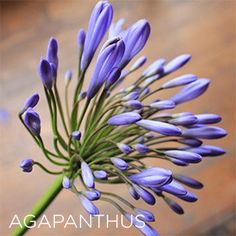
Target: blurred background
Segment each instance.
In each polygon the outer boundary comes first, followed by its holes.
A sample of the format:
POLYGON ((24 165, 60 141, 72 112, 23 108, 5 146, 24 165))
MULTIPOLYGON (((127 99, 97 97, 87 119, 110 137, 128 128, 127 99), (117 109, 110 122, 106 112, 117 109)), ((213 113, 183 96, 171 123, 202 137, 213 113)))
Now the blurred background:
MULTIPOLYGON (((202 77, 210 78, 212 82, 210 88, 205 94, 195 101, 179 106, 178 111, 190 111, 196 113, 211 113, 222 114, 223 120, 219 125, 227 130, 229 135, 223 139, 213 143, 226 149, 227 154, 221 157, 204 159, 202 163, 185 168, 177 168, 171 164, 170 168, 180 173, 186 174, 203 182, 205 187, 199 191, 193 191, 200 197, 196 203, 181 203, 186 213, 182 216, 175 215, 161 200, 154 207, 147 207, 142 202, 138 203, 139 207, 146 207, 155 213, 157 220, 153 225, 164 236, 186 235, 235 235, 235 196, 236 191, 235 135, 235 64, 236 0, 222 0, 128 0, 112 1, 115 11, 114 20, 125 17, 126 21, 126 26, 141 18, 145 18, 151 23, 152 29, 151 36, 147 45, 140 55, 148 55, 149 63, 159 57, 170 59, 182 53, 188 53, 192 54, 192 60, 181 70, 172 74, 169 78, 186 73, 194 73, 202 77)), ((0 55, 0 166, 0 235, 9 235, 8 227, 14 214, 23 217, 53 181, 54 177, 46 174, 37 168, 30 174, 25 174, 18 168, 19 162, 27 157, 31 157, 48 165, 42 154, 26 131, 17 119, 17 114, 27 97, 37 90, 41 95, 41 99, 37 109, 42 119, 42 135, 49 146, 51 142, 51 132, 48 112, 41 82, 37 73, 37 67, 40 57, 45 55, 48 40, 50 36, 56 37, 59 43, 59 72, 58 83, 62 93, 64 84, 63 75, 67 69, 72 69, 76 75, 77 53, 76 37, 78 30, 82 27, 86 29, 90 13, 96 1, 78 0, 56 1, 33 0, 31 1, 0 1, 0 32, 1 36, 0 55)), ((140 235, 135 229, 123 229, 111 224, 110 228, 92 229, 85 227, 81 229, 75 229, 71 227, 64 229, 62 224, 55 229, 50 229, 46 226, 28 232, 28 235, 101 235, 105 236, 140 235)), ((62 191, 46 212, 48 219, 52 219, 52 214, 63 214, 67 218, 71 213, 75 218, 81 214, 86 215, 77 198, 68 191, 62 191)), ((111 218, 117 214, 116 210, 108 204, 98 203, 102 213, 109 213, 111 218)), ((107 190, 118 192, 127 198, 131 199, 123 186, 107 186, 107 190)), ((160 94, 160 98, 167 98, 176 91, 174 90, 160 94)), ((135 79, 134 76, 125 82, 127 86, 135 79)), ((159 165, 152 160, 151 164, 159 165)))

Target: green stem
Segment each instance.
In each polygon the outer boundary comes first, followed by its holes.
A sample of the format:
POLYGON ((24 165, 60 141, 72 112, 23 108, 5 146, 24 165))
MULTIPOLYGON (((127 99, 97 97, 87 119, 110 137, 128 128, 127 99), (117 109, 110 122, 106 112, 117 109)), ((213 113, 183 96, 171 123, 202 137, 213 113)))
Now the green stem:
POLYGON ((45 193, 39 200, 36 204, 31 210, 30 212, 25 219, 25 222, 18 226, 11 234, 13 236, 19 236, 24 235, 24 233, 29 229, 29 225, 30 227, 36 219, 37 220, 40 216, 47 208, 53 201, 60 192, 62 189, 62 175, 55 180, 55 181, 48 189, 45 193))

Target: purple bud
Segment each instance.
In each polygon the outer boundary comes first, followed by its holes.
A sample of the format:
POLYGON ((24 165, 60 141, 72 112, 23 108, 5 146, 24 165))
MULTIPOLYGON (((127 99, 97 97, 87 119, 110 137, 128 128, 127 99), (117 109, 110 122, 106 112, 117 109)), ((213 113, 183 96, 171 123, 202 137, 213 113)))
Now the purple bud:
POLYGON ((140 97, 146 95, 150 93, 151 89, 149 87, 145 87, 147 88, 144 88, 140 95, 140 97))
POLYGON ((85 30, 84 29, 80 29, 80 30, 77 35, 77 43, 79 48, 83 48, 86 36, 85 30))
POLYGON ((135 110, 139 110, 143 108, 143 105, 140 101, 136 100, 130 100, 126 102, 125 101, 124 106, 125 106, 135 110))
POLYGON ((194 82, 191 83, 186 86, 180 91, 171 98, 176 104, 180 104, 194 99, 198 97, 204 93, 207 89, 209 85, 210 81, 207 79, 199 79, 194 82))
POLYGON ((125 45, 123 41, 124 40, 118 39, 119 40, 115 41, 107 46, 106 46, 100 51, 92 77, 92 78, 89 85, 88 92, 88 99, 92 99, 97 93, 104 83, 108 78, 111 74, 113 68, 117 67, 123 56, 125 49, 125 45))
POLYGON ((145 136, 149 141, 151 139, 154 138, 154 134, 153 134, 149 132, 150 133, 146 133, 145 136))
POLYGON ((135 140, 139 143, 143 144, 145 140, 144 136, 141 136, 139 137, 135 140))
POLYGON ((154 229, 149 225, 140 219, 133 215, 129 213, 126 213, 125 216, 129 222, 130 221, 143 235, 150 236, 160 236, 156 230, 154 229))
POLYGON ((175 108, 175 103, 173 101, 169 100, 161 100, 163 101, 154 102, 150 104, 150 107, 155 108, 159 110, 171 109, 175 108))
POLYGON ((50 63, 52 74, 53 80, 55 84, 57 77, 57 70, 56 66, 52 63, 50 63))
POLYGON ((81 194, 79 194, 79 198, 81 203, 87 212, 93 216, 96 215, 100 214, 99 213, 99 211, 97 207, 86 197, 81 194))
POLYGON ((198 121, 197 123, 200 124, 212 124, 217 123, 221 121, 221 117, 219 115, 215 114, 197 114, 199 115, 194 115, 197 117, 198 121))
POLYGON ((167 192, 176 196, 179 195, 183 195, 187 194, 187 190, 180 184, 176 181, 173 180, 172 182, 166 185, 159 187, 160 190, 167 192))
POLYGON ((179 139, 178 142, 192 147, 197 147, 201 145, 202 145, 202 141, 197 139, 191 139, 185 138, 187 139, 179 139))
POLYGON ((122 102, 123 101, 135 100, 139 98, 140 94, 136 91, 130 93, 129 94, 122 98, 122 102))
POLYGON ((155 221, 155 217, 154 216, 150 211, 138 208, 135 208, 134 211, 139 215, 138 218, 146 222, 153 222, 155 221))
POLYGON ((106 180, 108 176, 106 172, 103 170, 98 170, 93 172, 94 176, 98 179, 106 180))
POLYGON ((171 61, 164 66, 164 73, 167 74, 171 73, 171 72, 175 71, 183 66, 191 59, 191 55, 187 54, 184 54, 180 55, 171 60, 171 61))
POLYGON ((136 200, 137 200, 141 197, 140 196, 135 190, 133 186, 129 186, 128 190, 129 190, 130 195, 136 200))
POLYGON ((65 83, 66 85, 71 81, 72 77, 72 71, 70 70, 68 70, 65 74, 64 80, 65 78, 65 83))
POLYGON ((150 120, 146 120, 144 119, 137 122, 136 123, 137 125, 147 130, 152 131, 159 133, 163 135, 170 136, 178 136, 182 134, 181 129, 173 125, 162 122, 150 120))
POLYGON ((195 124, 199 121, 198 120, 196 116, 191 114, 192 115, 187 115, 179 116, 173 119, 171 119, 170 118, 169 123, 176 125, 188 126, 191 125, 195 124))
POLYGON ((182 160, 189 163, 197 163, 201 161, 202 159, 202 158, 199 154, 186 151, 174 150, 169 150, 164 152, 166 156, 173 158, 182 160))
POLYGON ((99 191, 94 189, 94 190, 85 191, 85 196, 91 201, 97 200, 100 199, 101 195, 101 193, 99 191))
POLYGON ((173 200, 166 197, 164 199, 168 206, 176 213, 181 215, 184 214, 184 211, 182 207, 177 203, 173 200))
POLYGON ((131 65, 130 71, 134 71, 138 69, 142 66, 144 65, 147 60, 147 57, 143 56, 142 56, 136 60, 132 66, 131 65))
POLYGON ((203 184, 200 182, 192 178, 182 175, 178 174, 174 174, 174 178, 178 181, 186 185, 187 186, 188 186, 195 189, 199 189, 203 188, 203 184))
POLYGON ((110 158, 112 163, 119 169, 121 170, 125 170, 129 167, 128 163, 121 159, 116 157, 111 157, 113 158, 110 158))
POLYGON ((196 202, 198 199, 196 195, 190 192, 188 192, 184 195, 177 195, 175 196, 181 199, 188 202, 196 202))
POLYGON ((134 189, 137 193, 146 203, 150 205, 154 205, 156 202, 156 200, 154 196, 149 192, 141 187, 137 185, 133 185, 134 189))
POLYGON ((81 92, 79 96, 81 100, 85 98, 87 96, 87 92, 86 91, 82 91, 84 92, 81 92))
POLYGON ((197 76, 192 74, 186 74, 181 76, 180 76, 173 79, 163 84, 161 87, 165 89, 172 88, 179 86, 185 85, 193 82, 197 80, 197 76))
POLYGON ((143 144, 135 144, 134 147, 140 154, 146 154, 149 150, 148 146, 147 146, 143 144))
POLYGON ((124 55, 120 64, 120 68, 121 68, 125 67, 134 56, 142 50, 146 43, 149 37, 150 33, 150 26, 148 22, 144 19, 141 19, 134 24, 125 31, 122 37, 125 43, 125 51, 124 55))
POLYGON ((147 87, 148 86, 159 79, 161 77, 159 75, 155 75, 146 79, 145 80, 142 84, 143 87, 147 87))
POLYGON ((113 68, 109 76, 108 75, 108 79, 106 81, 105 87, 106 89, 110 88, 113 84, 115 84, 118 79, 119 79, 121 74, 121 70, 117 67, 113 68))
POLYGON ((186 161, 174 158, 169 157, 171 158, 168 159, 174 164, 178 166, 188 166, 188 163, 186 161))
POLYGON ((149 66, 143 73, 142 76, 146 77, 150 77, 158 74, 162 74, 164 71, 163 65, 165 64, 166 60, 162 58, 157 60, 149 66))
POLYGON ((70 189, 72 186, 71 180, 66 176, 63 177, 62 186, 66 189, 70 189))
POLYGON ((40 135, 41 127, 41 123, 39 115, 31 108, 28 108, 24 114, 24 122, 25 124, 35 136, 39 136, 40 135))
POLYGON ((110 26, 112 20, 113 14, 113 9, 111 4, 105 1, 99 1, 94 8, 91 15, 90 19, 87 33, 84 44, 84 49, 81 61, 81 68, 83 72, 86 68, 87 68, 90 63, 97 48, 107 31, 110 26))
POLYGON ((122 143, 118 143, 117 145, 121 152, 125 153, 127 155, 132 152, 132 148, 126 144, 122 143))
POLYGON ((79 141, 81 137, 81 133, 78 129, 77 131, 72 132, 71 137, 74 139, 79 141))
POLYGON ((23 112, 29 108, 33 108, 37 105, 39 100, 39 96, 38 93, 35 93, 26 100, 22 109, 22 113, 23 112))
POLYGON ((146 169, 139 173, 129 176, 129 179, 133 182, 137 184, 141 185, 145 187, 158 187, 168 183, 172 180, 172 172, 169 170, 165 170, 167 169, 152 167, 154 168, 150 168, 146 169))
POLYGON ((58 67, 58 55, 57 57, 58 51, 58 44, 56 39, 52 37, 51 37, 48 44, 47 53, 47 57, 46 57, 48 62, 54 64, 56 71, 58 67))
POLYGON ((214 126, 201 126, 203 127, 193 128, 187 129, 183 131, 183 136, 186 137, 194 138, 205 139, 216 139, 221 138, 227 135, 227 133, 224 129, 214 126))
POLYGON ((132 124, 142 119, 142 118, 138 113, 132 112, 127 112, 125 113, 119 114, 112 117, 107 121, 107 124, 116 126, 132 124))
POLYGON ((52 90, 53 83, 54 81, 52 69, 49 62, 47 60, 43 59, 42 59, 39 64, 39 74, 41 79, 44 86, 45 87, 50 90, 51 88, 52 90))
POLYGON ((33 168, 34 162, 32 159, 26 159, 22 161, 21 160, 20 167, 21 169, 22 167, 23 172, 27 172, 27 173, 31 172, 33 168))
POLYGON ((81 164, 82 176, 83 181, 86 185, 86 186, 90 188, 94 188, 95 184, 94 181, 94 177, 90 168, 86 162, 82 162, 81 164))
POLYGON ((123 25, 125 21, 124 18, 120 18, 116 23, 112 23, 109 30, 109 39, 111 39, 118 36, 122 31, 122 25, 123 25))
POLYGON ((217 146, 207 145, 202 145, 202 146, 194 148, 187 149, 189 150, 188 151, 196 153, 203 156, 217 156, 225 154, 225 150, 217 146))

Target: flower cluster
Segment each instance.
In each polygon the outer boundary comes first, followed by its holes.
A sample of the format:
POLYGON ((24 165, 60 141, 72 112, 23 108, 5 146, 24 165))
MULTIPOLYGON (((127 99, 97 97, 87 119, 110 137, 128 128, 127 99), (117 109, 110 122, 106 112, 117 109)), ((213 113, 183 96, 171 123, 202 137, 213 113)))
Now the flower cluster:
POLYGON ((96 182, 107 184, 124 184, 132 197, 136 200, 140 199, 153 206, 158 198, 163 199, 170 208, 178 214, 183 214, 184 210, 178 203, 171 199, 171 195, 188 202, 195 202, 198 197, 186 188, 201 189, 204 185, 196 180, 160 167, 149 167, 144 163, 144 159, 151 158, 158 160, 162 159, 179 166, 186 166, 198 163, 208 156, 216 156, 224 154, 224 150, 220 147, 202 144, 204 139, 219 139, 226 135, 226 131, 219 127, 212 125, 221 121, 221 116, 214 114, 194 114, 190 112, 183 112, 179 113, 162 111, 174 109, 178 105, 197 98, 207 90, 210 82, 207 78, 199 78, 193 74, 186 74, 166 80, 166 77, 185 65, 192 57, 188 54, 182 54, 169 61, 162 58, 155 61, 146 68, 132 85, 120 90, 116 89, 128 76, 143 66, 148 59, 144 56, 140 56, 130 67, 129 62, 143 49, 150 35, 150 24, 144 19, 140 20, 123 30, 124 19, 120 19, 117 23, 112 23, 113 13, 112 5, 105 1, 101 1, 96 4, 91 15, 87 32, 81 28, 77 37, 79 53, 78 75, 72 103, 68 100, 68 95, 72 78, 72 71, 67 71, 65 75, 65 105, 64 107, 57 87, 58 53, 58 44, 55 38, 50 38, 46 55, 39 63, 39 75, 43 84, 51 118, 53 137, 54 151, 49 150, 44 143, 41 133, 41 125, 40 116, 34 109, 39 100, 39 94, 33 94, 25 103, 19 115, 20 119, 48 160, 59 168, 58 171, 51 171, 39 162, 31 159, 23 160, 20 165, 24 172, 31 172, 34 166, 38 166, 50 174, 63 175, 62 186, 77 195, 86 211, 93 216, 99 214, 99 210, 93 202, 99 199, 115 206, 130 222, 133 216, 140 215, 139 220, 145 222, 144 227, 138 227, 140 221, 132 221, 133 225, 145 235, 151 236, 159 234, 147 223, 156 220, 151 212, 136 207, 121 196, 114 193, 101 191, 96 186, 96 182), (160 91, 174 88, 184 86, 181 90, 167 100, 160 100, 156 94, 160 91), (101 48, 96 59, 91 79, 86 77, 86 72, 108 30, 108 38, 101 48), (146 100, 155 94, 155 98, 151 103, 146 100), (84 81, 89 81, 88 89, 84 85, 84 81), (81 179, 80 185, 74 180, 81 179), (62 126, 64 130, 58 129, 62 126))

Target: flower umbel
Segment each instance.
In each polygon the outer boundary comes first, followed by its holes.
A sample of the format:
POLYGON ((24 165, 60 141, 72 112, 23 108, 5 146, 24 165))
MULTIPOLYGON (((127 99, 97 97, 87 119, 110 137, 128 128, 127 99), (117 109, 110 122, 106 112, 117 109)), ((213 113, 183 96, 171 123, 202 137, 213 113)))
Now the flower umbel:
MULTIPOLYGON (((223 149, 216 146, 203 144, 203 140, 223 138, 227 133, 224 129, 212 125, 221 121, 221 117, 216 114, 195 114, 188 112, 174 113, 175 107, 198 97, 206 91, 210 83, 208 78, 199 79, 195 74, 186 74, 167 80, 168 75, 184 66, 192 57, 188 54, 182 54, 169 61, 163 58, 157 59, 144 69, 134 83, 127 87, 118 91, 117 87, 135 71, 139 70, 147 62, 147 56, 142 56, 129 66, 130 61, 143 49, 149 37, 151 29, 147 20, 141 19, 126 29, 122 29, 124 18, 112 24, 113 10, 112 5, 106 1, 101 1, 96 4, 91 16, 87 32, 81 28, 77 37, 79 53, 77 84, 75 88, 71 88, 72 71, 68 70, 65 75, 65 101, 61 99, 61 95, 57 89, 58 54, 58 44, 55 38, 50 38, 45 59, 41 59, 39 65, 39 73, 44 89, 50 114, 53 137, 54 150, 49 150, 41 137, 41 120, 38 113, 34 111, 40 96, 36 93, 26 100, 19 114, 20 119, 49 162, 57 167, 58 171, 52 171, 37 161, 30 159, 23 160, 20 165, 24 172, 31 172, 35 165, 50 174, 62 176, 58 190, 62 186, 75 194, 86 211, 93 216, 99 214, 99 210, 93 201, 101 200, 113 205, 143 234, 148 236, 159 234, 147 222, 155 222, 155 217, 151 212, 134 206, 126 199, 114 193, 111 185, 111 192, 103 192, 96 183, 117 184, 123 184, 134 199, 140 199, 151 205, 155 204, 157 198, 163 199, 170 208, 177 214, 183 214, 184 211, 180 204, 171 199, 171 195, 187 202, 195 202, 198 197, 187 188, 199 189, 204 186, 199 181, 164 168, 155 164, 151 167, 146 165, 144 159, 153 158, 154 162, 162 159, 174 165, 182 166, 195 165, 209 156, 218 156, 226 153, 223 149), (161 100, 158 91, 184 86, 181 90, 169 98, 161 100), (87 76, 86 71, 94 57, 95 64, 91 80, 87 76), (109 37, 103 45, 100 44, 110 27, 109 37), (69 98, 70 90, 74 91, 73 102, 69 98), (100 52, 95 60, 94 56, 96 51, 100 46, 100 52), (87 88, 84 81, 89 81, 87 88), (65 102, 65 110, 61 103, 65 102), (151 103, 147 98, 152 98, 151 103), (133 218, 138 215, 138 220, 133 218)), ((46 204, 54 199, 55 195, 48 197, 46 204)))

